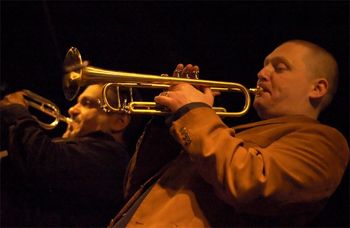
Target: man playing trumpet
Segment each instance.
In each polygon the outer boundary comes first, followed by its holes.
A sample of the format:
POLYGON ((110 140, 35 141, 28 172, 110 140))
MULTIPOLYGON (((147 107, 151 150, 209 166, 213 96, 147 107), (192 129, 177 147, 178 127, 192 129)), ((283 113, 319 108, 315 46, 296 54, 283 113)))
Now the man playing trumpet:
MULTIPOLYGON (((1 198, 1 225, 6 226, 33 226, 68 227, 105 226, 113 215, 123 203, 123 193, 122 184, 130 153, 134 149, 133 145, 138 137, 138 130, 142 128, 137 120, 126 113, 106 112, 101 108, 99 103, 102 99, 102 85, 95 84, 87 87, 80 95, 75 105, 69 109, 69 114, 72 121, 61 139, 52 140, 27 110, 28 106, 22 91, 10 94, 0 101, 2 128, 8 128, 7 157, 2 162, 2 170, 8 164, 2 175, 8 175, 1 180, 2 186, 6 184, 6 196, 1 198)), ((127 93, 122 93, 122 99, 127 99, 127 93)), ((111 91, 109 95, 112 99, 116 97, 111 91)))
MULTIPOLYGON (((231 128, 226 126, 212 108, 214 95, 209 88, 198 89, 187 83, 179 83, 154 98, 157 103, 168 108, 173 114, 165 120, 170 129, 158 135, 170 134, 183 150, 179 153, 169 145, 157 142, 158 138, 153 135, 159 133, 162 123, 158 119, 148 126, 139 147, 131 161, 127 174, 125 189, 125 194, 129 201, 111 222, 110 227, 226 227, 297 226, 309 224, 338 187, 348 163, 349 157, 349 148, 346 140, 340 132, 317 121, 319 114, 331 101, 336 90, 338 73, 337 63, 330 53, 313 43, 301 40, 291 40, 280 45, 265 58, 262 69, 258 73, 257 87, 261 89, 255 97, 253 105, 262 121, 238 126, 231 128)), ((179 64, 175 72, 185 75, 199 70, 197 66, 179 64)), ((167 142, 176 145, 170 138, 167 142)))

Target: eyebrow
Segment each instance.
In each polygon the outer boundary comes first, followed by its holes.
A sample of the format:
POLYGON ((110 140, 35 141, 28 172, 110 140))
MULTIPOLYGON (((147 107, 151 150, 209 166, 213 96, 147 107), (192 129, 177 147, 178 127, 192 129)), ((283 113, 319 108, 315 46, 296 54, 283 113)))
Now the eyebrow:
POLYGON ((83 95, 85 96, 79 96, 77 101, 79 102, 84 99, 93 100, 97 100, 97 99, 91 96, 89 96, 83 95))

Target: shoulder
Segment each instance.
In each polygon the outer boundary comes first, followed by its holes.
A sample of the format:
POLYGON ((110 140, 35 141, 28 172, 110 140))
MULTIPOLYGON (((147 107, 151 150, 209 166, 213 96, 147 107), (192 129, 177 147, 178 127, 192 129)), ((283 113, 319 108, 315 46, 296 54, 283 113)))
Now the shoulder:
POLYGON ((317 122, 313 122, 315 123, 303 123, 299 124, 301 130, 306 131, 314 132, 321 136, 333 139, 335 143, 340 143, 342 142, 347 143, 347 141, 344 135, 337 129, 329 125, 324 124, 317 122))
POLYGON ((297 129, 291 133, 290 137, 298 138, 298 142, 302 143, 302 144, 311 151, 313 147, 320 155, 322 152, 331 154, 332 156, 337 155, 342 164, 343 162, 347 163, 349 159, 349 146, 347 140, 343 134, 337 129, 331 126, 317 122, 312 122, 308 123, 300 123, 295 125, 297 129))
POLYGON ((237 134, 240 137, 254 141, 264 142, 263 145, 269 145, 276 140, 289 142, 293 141, 302 142, 305 144, 315 144, 331 146, 333 148, 342 148, 343 151, 348 151, 348 146, 347 141, 341 132, 335 128, 331 126, 323 124, 316 120, 302 116, 288 116, 284 117, 264 120, 234 127, 237 134))
POLYGON ((337 146, 348 147, 347 141, 344 135, 337 129, 329 125, 327 125, 315 120, 306 120, 302 121, 291 121, 286 123, 285 127, 291 131, 291 133, 295 132, 296 133, 300 133, 300 135, 306 137, 306 139, 310 139, 317 138, 323 143, 327 142, 333 144, 337 144, 337 146))

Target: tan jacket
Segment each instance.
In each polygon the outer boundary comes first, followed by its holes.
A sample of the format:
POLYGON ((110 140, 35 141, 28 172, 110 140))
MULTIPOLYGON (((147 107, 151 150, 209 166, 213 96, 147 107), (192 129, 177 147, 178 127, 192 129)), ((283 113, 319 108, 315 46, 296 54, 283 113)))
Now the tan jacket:
MULTIPOLYGON (((289 116, 262 121, 230 128, 225 125, 211 108, 201 107, 190 111, 173 123, 170 132, 182 146, 184 150, 168 167, 135 212, 127 227, 231 227, 249 225, 283 225, 302 224, 311 219, 337 187, 340 182, 349 159, 349 149, 346 139, 335 129, 321 124, 317 121, 303 116, 289 116)), ((130 176, 137 163, 132 163, 129 172, 130 176)), ((155 157, 160 151, 153 151, 155 157)))

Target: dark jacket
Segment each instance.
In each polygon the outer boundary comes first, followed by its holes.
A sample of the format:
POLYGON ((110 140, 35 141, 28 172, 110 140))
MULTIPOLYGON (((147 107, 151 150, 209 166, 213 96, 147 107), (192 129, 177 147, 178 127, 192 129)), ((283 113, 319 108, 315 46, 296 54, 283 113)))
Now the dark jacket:
POLYGON ((126 148, 121 144, 115 141, 113 137, 101 132, 93 132, 83 137, 67 140, 63 139, 53 140, 40 127, 27 110, 18 105, 11 105, 1 110, 1 127, 8 129, 7 146, 8 156, 1 160, 1 188, 1 226, 70 226, 84 226, 98 226, 105 227, 113 215, 123 204, 123 195, 122 186, 123 178, 129 158, 126 148))

